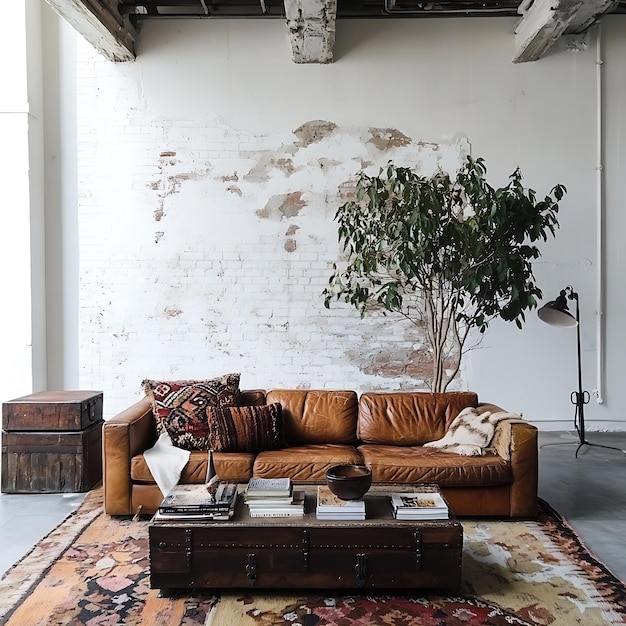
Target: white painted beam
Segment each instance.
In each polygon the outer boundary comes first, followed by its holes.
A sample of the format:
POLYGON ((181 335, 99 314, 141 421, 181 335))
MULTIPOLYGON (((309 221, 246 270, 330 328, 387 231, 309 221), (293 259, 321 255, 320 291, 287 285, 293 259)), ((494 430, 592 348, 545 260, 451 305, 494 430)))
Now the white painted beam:
POLYGON ((89 0, 46 0, 51 7, 70 24, 90 43, 107 58, 113 61, 129 61, 135 58, 134 46, 136 37, 136 32, 127 19, 123 21, 120 15, 114 13, 106 2, 89 0))
POLYGON ((332 63, 335 39, 337 0, 284 0, 288 31, 292 49, 292 55, 294 63, 319 63, 323 64, 332 63))
POLYGON ((583 32, 618 3, 614 0, 588 0, 581 3, 581 7, 576 13, 571 21, 566 33, 571 34, 577 34, 583 32))
POLYGON ((605 12, 613 5, 613 1, 601 0, 535 0, 525 12, 524 16, 517 26, 515 32, 515 52, 513 62, 526 62, 539 60, 565 32, 581 32, 591 24, 597 17, 605 12))

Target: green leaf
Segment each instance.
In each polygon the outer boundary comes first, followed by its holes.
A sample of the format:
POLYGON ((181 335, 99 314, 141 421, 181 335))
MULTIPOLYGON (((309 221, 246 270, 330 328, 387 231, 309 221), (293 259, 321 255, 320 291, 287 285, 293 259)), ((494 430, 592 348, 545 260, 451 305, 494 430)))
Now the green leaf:
POLYGON ((372 178, 363 171, 356 173, 355 199, 340 205, 335 214, 339 241, 347 262, 345 270, 338 270, 336 263, 323 295, 325 307, 329 307, 332 299, 342 299, 356 308, 363 317, 374 303, 418 324, 432 319, 430 350, 442 369, 445 350, 439 349, 433 338, 441 336, 446 347, 454 346, 455 337, 460 337, 456 354, 463 354, 469 330, 485 333, 491 320, 498 317, 522 327, 526 311, 536 306, 541 293, 534 279, 532 261, 540 257, 540 250, 533 242, 546 241, 557 233, 559 204, 567 190, 559 183, 539 202, 535 190, 523 186, 523 177, 519 167, 513 171, 504 187, 493 189, 486 180, 487 169, 483 159, 468 157, 454 177, 441 170, 428 177, 408 168, 397 167, 391 161, 372 178), (441 307, 451 306, 452 323, 447 325, 441 307), (459 215, 460 200, 473 210, 471 215, 459 215), (429 318, 428 310, 440 312, 429 318))

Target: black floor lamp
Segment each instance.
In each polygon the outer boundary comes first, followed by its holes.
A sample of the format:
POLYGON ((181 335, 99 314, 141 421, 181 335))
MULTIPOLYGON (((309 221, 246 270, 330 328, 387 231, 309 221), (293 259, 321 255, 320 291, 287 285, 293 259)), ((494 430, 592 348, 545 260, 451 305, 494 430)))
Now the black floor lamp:
MULTIPOLYGON (((581 350, 579 314, 579 299, 578 295, 571 286, 567 286, 555 300, 549 302, 538 310, 538 315, 541 320, 553 326, 560 327, 569 327, 576 326, 577 336, 578 391, 573 391, 570 397, 571 401, 576 407, 574 419, 575 428, 578 434, 578 446, 575 454, 576 458, 582 446, 593 446, 616 450, 626 454, 624 450, 617 447, 591 443, 586 440, 584 413, 584 405, 588 403, 590 398, 589 393, 583 390, 582 383, 581 350), (567 299, 575 300, 576 304, 575 317, 570 313, 567 304, 567 299)), ((558 445, 571 444, 577 442, 560 442, 543 445, 558 445)))

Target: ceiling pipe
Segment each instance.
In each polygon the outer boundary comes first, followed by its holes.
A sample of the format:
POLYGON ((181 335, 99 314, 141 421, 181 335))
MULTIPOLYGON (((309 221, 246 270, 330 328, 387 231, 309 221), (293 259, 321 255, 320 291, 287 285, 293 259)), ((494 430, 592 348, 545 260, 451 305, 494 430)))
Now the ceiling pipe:
POLYGON ((461 9, 440 9, 429 3, 422 8, 418 9, 395 9, 396 0, 384 0, 384 6, 383 13, 390 15, 420 15, 424 16, 435 15, 455 15, 459 16, 484 15, 493 15, 499 13, 510 15, 512 9, 508 8, 489 8, 482 6, 473 8, 461 9))

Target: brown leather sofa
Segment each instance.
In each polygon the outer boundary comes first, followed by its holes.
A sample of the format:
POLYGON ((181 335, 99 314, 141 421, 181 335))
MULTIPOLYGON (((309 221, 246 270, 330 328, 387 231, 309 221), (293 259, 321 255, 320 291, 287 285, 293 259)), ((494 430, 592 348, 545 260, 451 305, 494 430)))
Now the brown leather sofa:
MULTIPOLYGON (((222 480, 245 482, 251 477, 291 477, 295 483, 323 483, 326 469, 336 464, 359 463, 371 466, 374 483, 438 483, 456 516, 491 516, 527 519, 536 515, 538 465, 537 428, 520 420, 499 422, 491 446, 484 456, 462 456, 422 445, 443 437, 451 422, 464 407, 471 406, 484 410, 499 411, 499 407, 479 402, 476 394, 469 392, 429 393, 423 392, 363 393, 360 397, 353 391, 277 390, 265 392, 261 390, 242 391, 239 405, 281 404, 286 445, 283 449, 256 453, 214 453, 215 469, 222 480)), ((143 452, 155 444, 157 437, 150 401, 146 397, 105 423, 103 429, 103 452, 105 511, 113 516, 155 512, 162 497, 143 457, 143 452)), ((207 452, 193 452, 179 480, 183 483, 202 483, 206 477, 207 452)))

